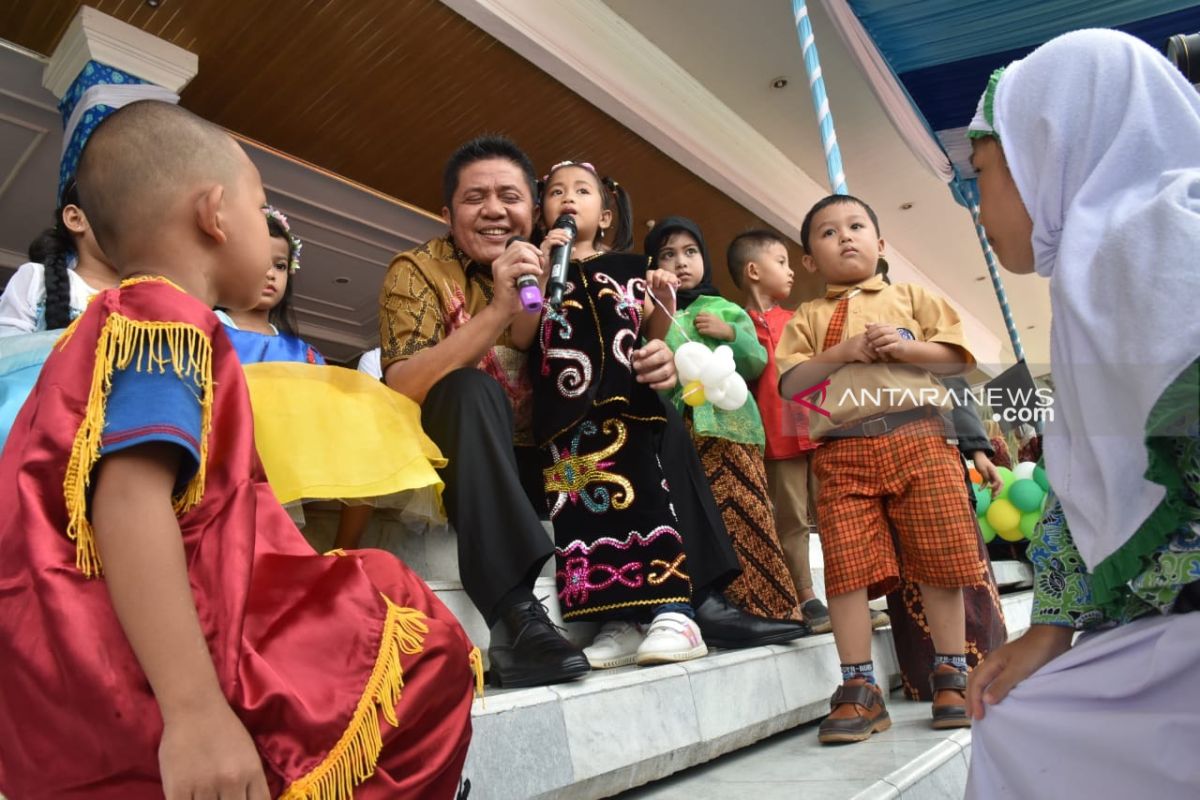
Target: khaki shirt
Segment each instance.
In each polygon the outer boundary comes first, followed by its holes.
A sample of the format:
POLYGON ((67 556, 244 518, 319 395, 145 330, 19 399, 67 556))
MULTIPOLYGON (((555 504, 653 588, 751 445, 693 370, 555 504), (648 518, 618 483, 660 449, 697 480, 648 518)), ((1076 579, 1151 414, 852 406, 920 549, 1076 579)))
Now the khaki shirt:
MULTIPOLYGON (((781 379, 787 371, 822 352, 830 321, 841 297, 850 294, 849 307, 841 342, 865 332, 867 323, 883 323, 910 330, 917 341, 938 342, 960 349, 964 362, 960 372, 970 371, 976 360, 966 347, 960 317, 945 300, 913 284, 887 285, 879 275, 868 280, 853 286, 829 285, 826 296, 803 304, 784 329, 775 353, 781 379)), ((827 414, 809 411, 810 437, 817 441, 834 429, 885 413, 900 412, 928 405, 951 410, 952 403, 945 387, 932 373, 918 365, 882 361, 870 364, 854 363, 844 365, 831 374, 824 401, 818 394, 806 398, 807 402, 820 406, 827 414)))
MULTIPOLYGON (((380 326, 381 366, 384 372, 391 364, 405 360, 439 343, 486 307, 493 298, 493 281, 490 269, 472 261, 446 234, 397 255, 389 267, 380 292, 380 326)), ((514 441, 519 444, 532 444, 531 425, 532 389, 526 370, 527 354, 513 347, 509 329, 505 329, 477 367, 495 378, 507 394, 514 410, 514 441)))

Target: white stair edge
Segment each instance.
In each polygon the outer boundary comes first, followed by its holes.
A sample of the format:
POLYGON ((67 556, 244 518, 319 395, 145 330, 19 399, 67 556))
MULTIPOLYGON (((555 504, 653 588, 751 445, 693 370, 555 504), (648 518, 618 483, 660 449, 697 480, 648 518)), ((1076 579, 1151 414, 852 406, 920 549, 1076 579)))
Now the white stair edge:
POLYGON ((908 797, 933 797, 956 798, 961 797, 965 791, 970 761, 971 733, 968 728, 956 732, 949 737, 932 744, 930 748, 865 789, 854 795, 850 800, 901 800, 908 797), (927 790, 920 785, 926 782, 931 784, 927 790))
POLYGON ((1013 560, 992 560, 992 566, 994 575, 998 586, 1002 588, 1009 587, 1025 588, 1032 586, 1033 578, 1032 566, 1024 562, 1013 560))

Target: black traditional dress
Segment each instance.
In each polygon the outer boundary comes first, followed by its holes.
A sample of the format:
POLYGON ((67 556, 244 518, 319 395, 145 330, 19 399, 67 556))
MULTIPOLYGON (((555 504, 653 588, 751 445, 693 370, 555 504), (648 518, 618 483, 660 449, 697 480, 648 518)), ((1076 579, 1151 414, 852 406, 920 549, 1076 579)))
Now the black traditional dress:
POLYGON ((530 360, 534 391, 534 434, 543 455, 546 499, 555 532, 557 589, 565 620, 628 618, 644 620, 661 604, 690 602, 692 587, 674 508, 658 456, 659 442, 665 423, 662 404, 653 389, 636 381, 630 358, 639 345, 648 258, 625 253, 604 253, 570 264, 564 300, 559 309, 545 308, 530 360))

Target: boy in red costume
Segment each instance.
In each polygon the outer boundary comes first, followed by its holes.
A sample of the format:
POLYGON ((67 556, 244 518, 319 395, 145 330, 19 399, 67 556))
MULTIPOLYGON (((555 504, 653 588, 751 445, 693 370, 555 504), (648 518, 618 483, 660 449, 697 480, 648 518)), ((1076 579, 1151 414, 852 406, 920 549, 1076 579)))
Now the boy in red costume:
POLYGON ((273 497, 254 447, 252 415, 241 366, 211 307, 249 308, 259 298, 270 248, 261 178, 243 151, 224 132, 175 106, 145 100, 118 110, 92 134, 77 173, 82 203, 123 278, 121 287, 101 293, 58 343, 16 422, 0 463, 0 571, 0 662, 6 666, 0 689, 0 793, 19 798, 304 798, 313 799, 453 797, 470 738, 471 664, 478 657, 455 620, 414 573, 381 551, 315 555, 273 497))

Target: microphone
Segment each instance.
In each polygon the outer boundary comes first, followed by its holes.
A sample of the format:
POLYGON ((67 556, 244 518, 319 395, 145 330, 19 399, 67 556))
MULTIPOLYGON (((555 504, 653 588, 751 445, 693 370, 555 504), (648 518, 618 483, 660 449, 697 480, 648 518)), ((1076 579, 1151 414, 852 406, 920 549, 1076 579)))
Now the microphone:
MULTIPOLYGON (((530 274, 523 274, 517 280, 517 284, 519 295, 523 308, 528 312, 540 311, 543 304, 543 297, 535 276, 530 274)), ((510 248, 514 242, 521 242, 528 241, 523 237, 518 235, 510 238, 505 245, 510 248)))
POLYGON ((553 228, 567 230, 569 237, 567 244, 553 247, 550 254, 550 273, 547 286, 547 293, 548 301, 551 307, 557 308, 562 304, 571 249, 577 234, 577 226, 572 214, 562 214, 555 221, 553 228))

